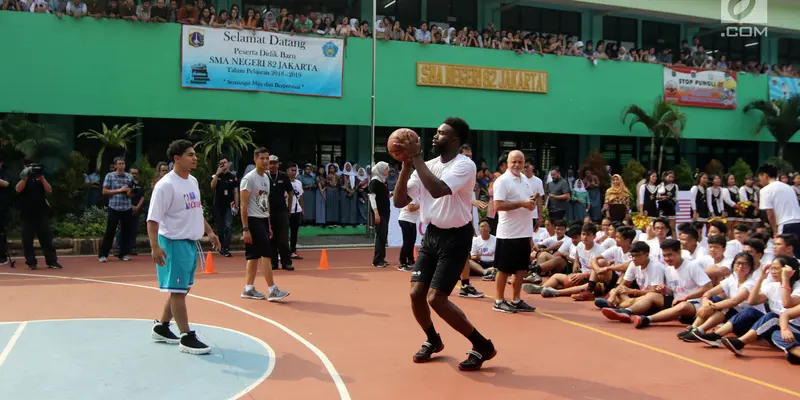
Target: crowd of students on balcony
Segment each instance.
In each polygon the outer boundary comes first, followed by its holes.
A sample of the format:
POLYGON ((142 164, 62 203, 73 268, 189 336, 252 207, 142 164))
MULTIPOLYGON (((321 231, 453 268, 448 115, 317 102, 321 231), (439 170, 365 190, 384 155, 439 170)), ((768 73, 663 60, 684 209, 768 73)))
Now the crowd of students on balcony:
MULTIPOLYGON (((547 54, 584 57, 597 64, 599 59, 660 64, 718 70, 724 70, 777 76, 800 77, 800 72, 792 65, 772 65, 750 61, 729 60, 712 49, 705 49, 696 36, 691 44, 685 39, 676 55, 671 48, 642 47, 629 49, 615 42, 580 40, 576 37, 563 34, 538 33, 497 29, 491 22, 483 31, 471 28, 441 27, 423 22, 417 26, 396 21, 387 16, 374 23, 376 40, 415 42, 424 44, 457 46, 514 51, 518 54, 547 54)), ((157 22, 172 22, 238 29, 261 30, 299 34, 313 34, 352 37, 371 38, 373 34, 369 22, 345 16, 335 18, 333 14, 302 10, 293 13, 284 8, 277 12, 249 8, 243 13, 238 5, 231 5, 229 10, 219 9, 205 0, 187 0, 180 7, 176 0, 144 0, 138 5, 131 0, 30 0, 0 0, 0 10, 57 14, 59 18, 65 15, 71 17, 116 18, 134 21, 157 22)))

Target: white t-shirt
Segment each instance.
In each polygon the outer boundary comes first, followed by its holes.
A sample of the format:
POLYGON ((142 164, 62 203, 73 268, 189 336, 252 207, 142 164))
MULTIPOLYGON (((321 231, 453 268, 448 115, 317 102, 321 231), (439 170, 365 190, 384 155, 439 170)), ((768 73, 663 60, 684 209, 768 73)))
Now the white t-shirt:
POLYGON ((648 234, 645 232, 639 232, 633 242, 642 241, 647 241, 648 239, 648 234))
MULTIPOLYGON (((533 189, 534 194, 539 194, 540 198, 544 199, 543 198, 545 194, 544 189, 543 183, 541 179, 534 175, 529 179, 530 184, 533 189)), ((533 210, 533 219, 539 219, 539 212, 538 207, 533 210)))
POLYGON ((696 260, 705 256, 708 256, 708 252, 706 248, 704 248, 698 243, 693 253, 691 253, 687 250, 682 250, 681 253, 682 258, 692 260, 696 260))
POLYGON ((656 237, 649 240, 644 240, 645 244, 646 242, 650 248, 649 254, 651 258, 657 259, 660 263, 665 263, 662 254, 660 247, 660 240, 656 237))
POLYGON ((473 238, 471 252, 471 256, 475 256, 481 252, 480 260, 486 262, 494 262, 496 246, 496 236, 490 235, 488 240, 485 240, 479 235, 473 238))
POLYGON ((579 263, 580 269, 582 273, 590 273, 592 270, 590 262, 594 258, 602 255, 604 248, 596 244, 593 245, 591 249, 587 250, 583 242, 581 242, 575 247, 574 256, 575 261, 579 263))
POLYGON ((550 235, 545 228, 540 228, 536 231, 534 231, 532 237, 535 245, 537 245, 537 246, 550 237, 550 235))
MULTIPOLYGON (((304 192, 302 182, 296 178, 291 184, 293 188, 294 194, 293 198, 292 205, 289 209, 291 213, 299 213, 303 211, 303 209, 299 203, 299 198, 301 198, 304 192)), ((288 204, 288 197, 286 201, 288 204)))
MULTIPOLYGON (((507 239, 528 238, 532 237, 533 231, 533 211, 526 208, 521 207, 510 211, 499 211, 497 231, 497 237, 500 239, 507 239)), ((529 180, 523 175, 515 176, 509 169, 494 182, 494 201, 519 202, 531 198, 534 193, 529 180)))
POLYGON ((724 257, 733 259, 737 254, 744 251, 744 245, 739 241, 734 239, 727 242, 725 248, 724 257))
MULTIPOLYGON (((771 311, 780 314, 786 311, 786 309, 783 305, 782 300, 783 291, 781 282, 771 282, 767 283, 766 281, 762 283, 761 289, 761 293, 765 295, 768 299, 768 303, 771 311)), ((797 281, 793 286, 791 296, 794 297, 800 297, 800 281, 797 281)), ((792 325, 800 326, 800 316, 790 321, 792 325)))
POLYGON ((557 243, 561 242, 563 246, 563 241, 567 241, 571 240, 568 236, 564 235, 561 240, 557 238, 557 235, 553 235, 546 238, 541 241, 540 243, 542 246, 549 247, 556 244, 557 243))
POLYGON ((629 251, 628 253, 624 252, 622 248, 618 246, 614 246, 605 249, 602 253, 603 258, 608 261, 609 265, 620 265, 632 260, 629 251))
MULTIPOLYGON (((753 275, 752 275, 739 287, 738 278, 734 273, 722 281, 721 283, 723 291, 727 299, 730 299, 736 296, 743 290, 752 291, 756 282, 753 275)), ((741 311, 749 306, 746 298, 743 302, 733 308, 737 311, 741 311)), ((760 311, 764 312, 763 304, 755 307, 760 311)))
POLYGON ((270 190, 270 185, 268 173, 261 175, 254 169, 243 177, 240 182, 240 192, 248 191, 250 196, 247 207, 248 213, 248 217, 263 218, 269 218, 269 212, 268 201, 270 190))
POLYGON ((616 246, 616 239, 610 237, 606 239, 600 244, 599 245, 605 249, 608 249, 616 246))
POLYGON ((172 240, 199 240, 203 236, 205 229, 203 212, 198 182, 196 178, 190 175, 187 180, 171 171, 156 183, 151 196, 147 220, 155 222, 159 224, 158 234, 172 240))
POLYGON ((774 212, 779 234, 783 232, 784 225, 791 223, 800 223, 800 206, 797 200, 797 195, 792 187, 779 181, 773 181, 760 190, 760 196, 759 209, 766 210, 772 209, 774 212))
POLYGON ((665 281, 665 277, 666 265, 656 259, 651 257, 649 260, 648 266, 644 269, 637 265, 630 265, 626 270, 623 280, 630 282, 636 282, 640 290, 647 290, 655 286, 664 285, 665 281))
POLYGON ((726 268, 732 271, 732 265, 733 259, 725 257, 718 263, 716 263, 711 255, 707 255, 694 260, 699 264, 700 264, 703 269, 705 269, 713 265, 726 268))
POLYGON ((414 198, 411 203, 401 209, 398 215, 398 221, 404 221, 416 224, 419 219, 419 209, 413 212, 409 211, 408 207, 413 204, 419 204, 419 198, 414 198))
MULTIPOLYGON (((476 178, 476 164, 470 159, 460 154, 445 164, 439 156, 425 163, 433 175, 442 180, 451 189, 451 194, 434 199, 428 191, 423 186, 417 171, 413 172, 408 182, 407 193, 411 199, 420 198, 422 223, 429 223, 441 229, 449 229, 463 226, 473 221, 471 200, 476 178)), ((527 222, 531 224, 531 218, 527 222)))
POLYGON ((683 299, 688 295, 707 283, 711 282, 703 268, 699 263, 684 258, 681 266, 677 269, 668 265, 665 271, 665 281, 668 288, 674 292, 674 299, 683 299))

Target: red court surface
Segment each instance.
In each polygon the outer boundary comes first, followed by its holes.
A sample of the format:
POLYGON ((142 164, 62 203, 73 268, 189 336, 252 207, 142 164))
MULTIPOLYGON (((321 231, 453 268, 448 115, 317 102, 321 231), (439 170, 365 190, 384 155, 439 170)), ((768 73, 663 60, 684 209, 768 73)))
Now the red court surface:
MULTIPOLYGON (((240 253, 231 258, 214 257, 217 275, 198 275, 188 303, 191 322, 225 327, 254 336, 272 346, 277 357, 273 373, 246 397, 254 399, 423 399, 489 398, 506 399, 674 399, 697 398, 778 400, 800 397, 800 367, 788 365, 781 352, 762 344, 747 347, 745 357, 737 358, 726 349, 711 349, 677 340, 675 334, 682 328, 676 323, 637 331, 631 326, 605 320, 591 303, 578 303, 568 299, 549 299, 523 294, 528 302, 537 307, 537 313, 509 315, 491 311, 491 299, 463 299, 453 295, 453 301, 462 308, 478 329, 495 343, 499 354, 479 372, 460 372, 457 367, 471 344, 434 315, 435 324, 447 348, 428 364, 412 364, 412 356, 425 338, 411 314, 408 296, 410 274, 391 269, 370 268, 371 250, 328 250, 330 270, 318 270, 319 252, 305 252, 295 272, 276 271, 276 284, 292 293, 282 304, 242 299, 244 260, 240 253)), ((114 261, 101 265, 92 257, 61 258, 64 270, 0 269, 0 322, 52 319, 111 318, 158 319, 166 296, 156 290, 155 267, 147 254, 128 262, 114 261), (81 278, 90 280, 61 279, 57 277, 81 278)), ((494 283, 472 279, 477 288, 491 295, 494 283)), ((266 290, 261 274, 256 288, 266 290)), ((388 259, 395 259, 398 252, 390 250, 388 259)), ((142 332, 142 340, 149 340, 149 332, 142 332)))

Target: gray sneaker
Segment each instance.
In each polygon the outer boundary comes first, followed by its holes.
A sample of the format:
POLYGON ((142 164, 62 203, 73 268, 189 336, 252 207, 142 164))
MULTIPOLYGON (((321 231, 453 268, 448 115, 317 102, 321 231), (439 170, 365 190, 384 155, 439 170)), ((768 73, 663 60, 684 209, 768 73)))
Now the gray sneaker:
POLYGON ((541 295, 546 298, 548 298, 557 297, 559 294, 557 290, 549 287, 547 287, 542 289, 541 295))
POLYGON ((532 273, 530 274, 524 278, 524 282, 528 283, 532 283, 537 285, 541 284, 543 280, 541 276, 536 273, 532 273))
POLYGON ((266 299, 266 296, 254 288, 249 290, 244 290, 241 295, 241 298, 258 300, 262 300, 266 299))
POLYGON ((284 291, 280 290, 277 286, 269 293, 268 301, 272 302, 279 301, 287 297, 290 293, 288 291, 284 291))
POLYGON ((530 294, 538 294, 542 293, 543 287, 538 285, 535 285, 530 283, 526 283, 522 285, 522 290, 530 294))

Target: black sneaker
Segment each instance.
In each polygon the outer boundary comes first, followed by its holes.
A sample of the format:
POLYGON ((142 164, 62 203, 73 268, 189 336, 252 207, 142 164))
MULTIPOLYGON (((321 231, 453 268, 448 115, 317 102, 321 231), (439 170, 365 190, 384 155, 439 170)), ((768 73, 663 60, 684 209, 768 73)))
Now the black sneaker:
POLYGON ((743 355, 742 351, 745 346, 740 339, 736 338, 726 338, 721 338, 722 345, 739 357, 743 355))
POLYGON ((484 293, 477 290, 471 285, 462 285, 459 291, 459 296, 469 298, 482 298, 486 295, 484 293))
POLYGON ((61 264, 56 261, 57 262, 48 263, 48 268, 53 269, 62 269, 63 267, 61 264))
POLYGON ((693 336, 704 343, 710 346, 715 348, 719 348, 723 347, 721 340, 722 338, 721 336, 713 332, 711 333, 700 333, 699 330, 692 333, 693 336))
POLYGON ((799 357, 795 355, 790 352, 787 352, 786 355, 787 360, 790 364, 795 365, 800 365, 800 357, 799 357))
POLYGON ((398 267, 398 270, 404 272, 413 272, 413 267, 408 265, 402 265, 398 267))
POLYGON ((300 256, 295 252, 296 253, 292 253, 290 257, 292 259, 302 260, 303 258, 304 257, 300 256))
POLYGON ((283 270, 290 271, 294 271, 295 269, 292 264, 287 264, 282 267, 283 270))
POLYGON ((156 320, 152 329, 151 338, 156 342, 161 342, 169 344, 180 344, 180 338, 173 333, 169 327, 171 325, 168 323, 165 324, 161 322, 156 320))
POLYGON ((696 328, 692 326, 688 326, 690 327, 687 327, 682 331, 677 334, 676 333, 677 338, 681 340, 685 340, 686 337, 692 334, 696 328))
POLYGON ((431 343, 427 341, 423 343, 419 351, 414 354, 413 359, 413 363, 422 363, 426 362, 430 360, 432 355, 440 352, 444 349, 444 345, 439 335, 437 333, 438 343, 431 343))
POLYGON ((632 315, 631 320, 634 325, 635 329, 641 329, 645 328, 650 325, 651 321, 650 319, 645 316, 633 316, 632 315))
POLYGON ((373 263, 373 267, 380 268, 386 268, 389 264, 387 262, 383 261, 383 262, 376 263, 378 264, 373 263))
POLYGON ((601 313, 608 319, 625 323, 631 323, 632 320, 630 311, 623 309, 602 308, 601 313))
POLYGON ((517 313, 518 311, 517 309, 506 301, 505 300, 499 303, 495 302, 493 309, 495 311, 505 313, 517 313))
POLYGON ((524 300, 519 300, 521 301, 514 303, 513 300, 510 304, 519 312, 533 312, 537 309, 535 307, 531 306, 524 302, 524 300))
POLYGON ((37 270, 38 266, 37 268, 37 265, 28 265, 28 268, 31 270, 37 270))
POLYGON ((696 333, 700 331, 696 328, 692 330, 689 333, 681 338, 684 342, 693 343, 701 342, 699 338, 697 338, 696 333))
POLYGON ((228 257, 228 258, 232 257, 232 253, 229 252, 231 251, 225 250, 224 250, 220 252, 220 255, 224 257, 228 257))
POLYGON ((488 343, 487 349, 482 352, 473 349, 467 352, 468 358, 462 362, 458 366, 461 371, 475 371, 479 370, 484 362, 490 360, 496 356, 497 352, 490 339, 488 343))
POLYGON ((196 335, 194 331, 189 331, 189 332, 181 334, 179 344, 179 351, 195 355, 202 355, 207 354, 211 352, 211 348, 197 339, 196 335))

